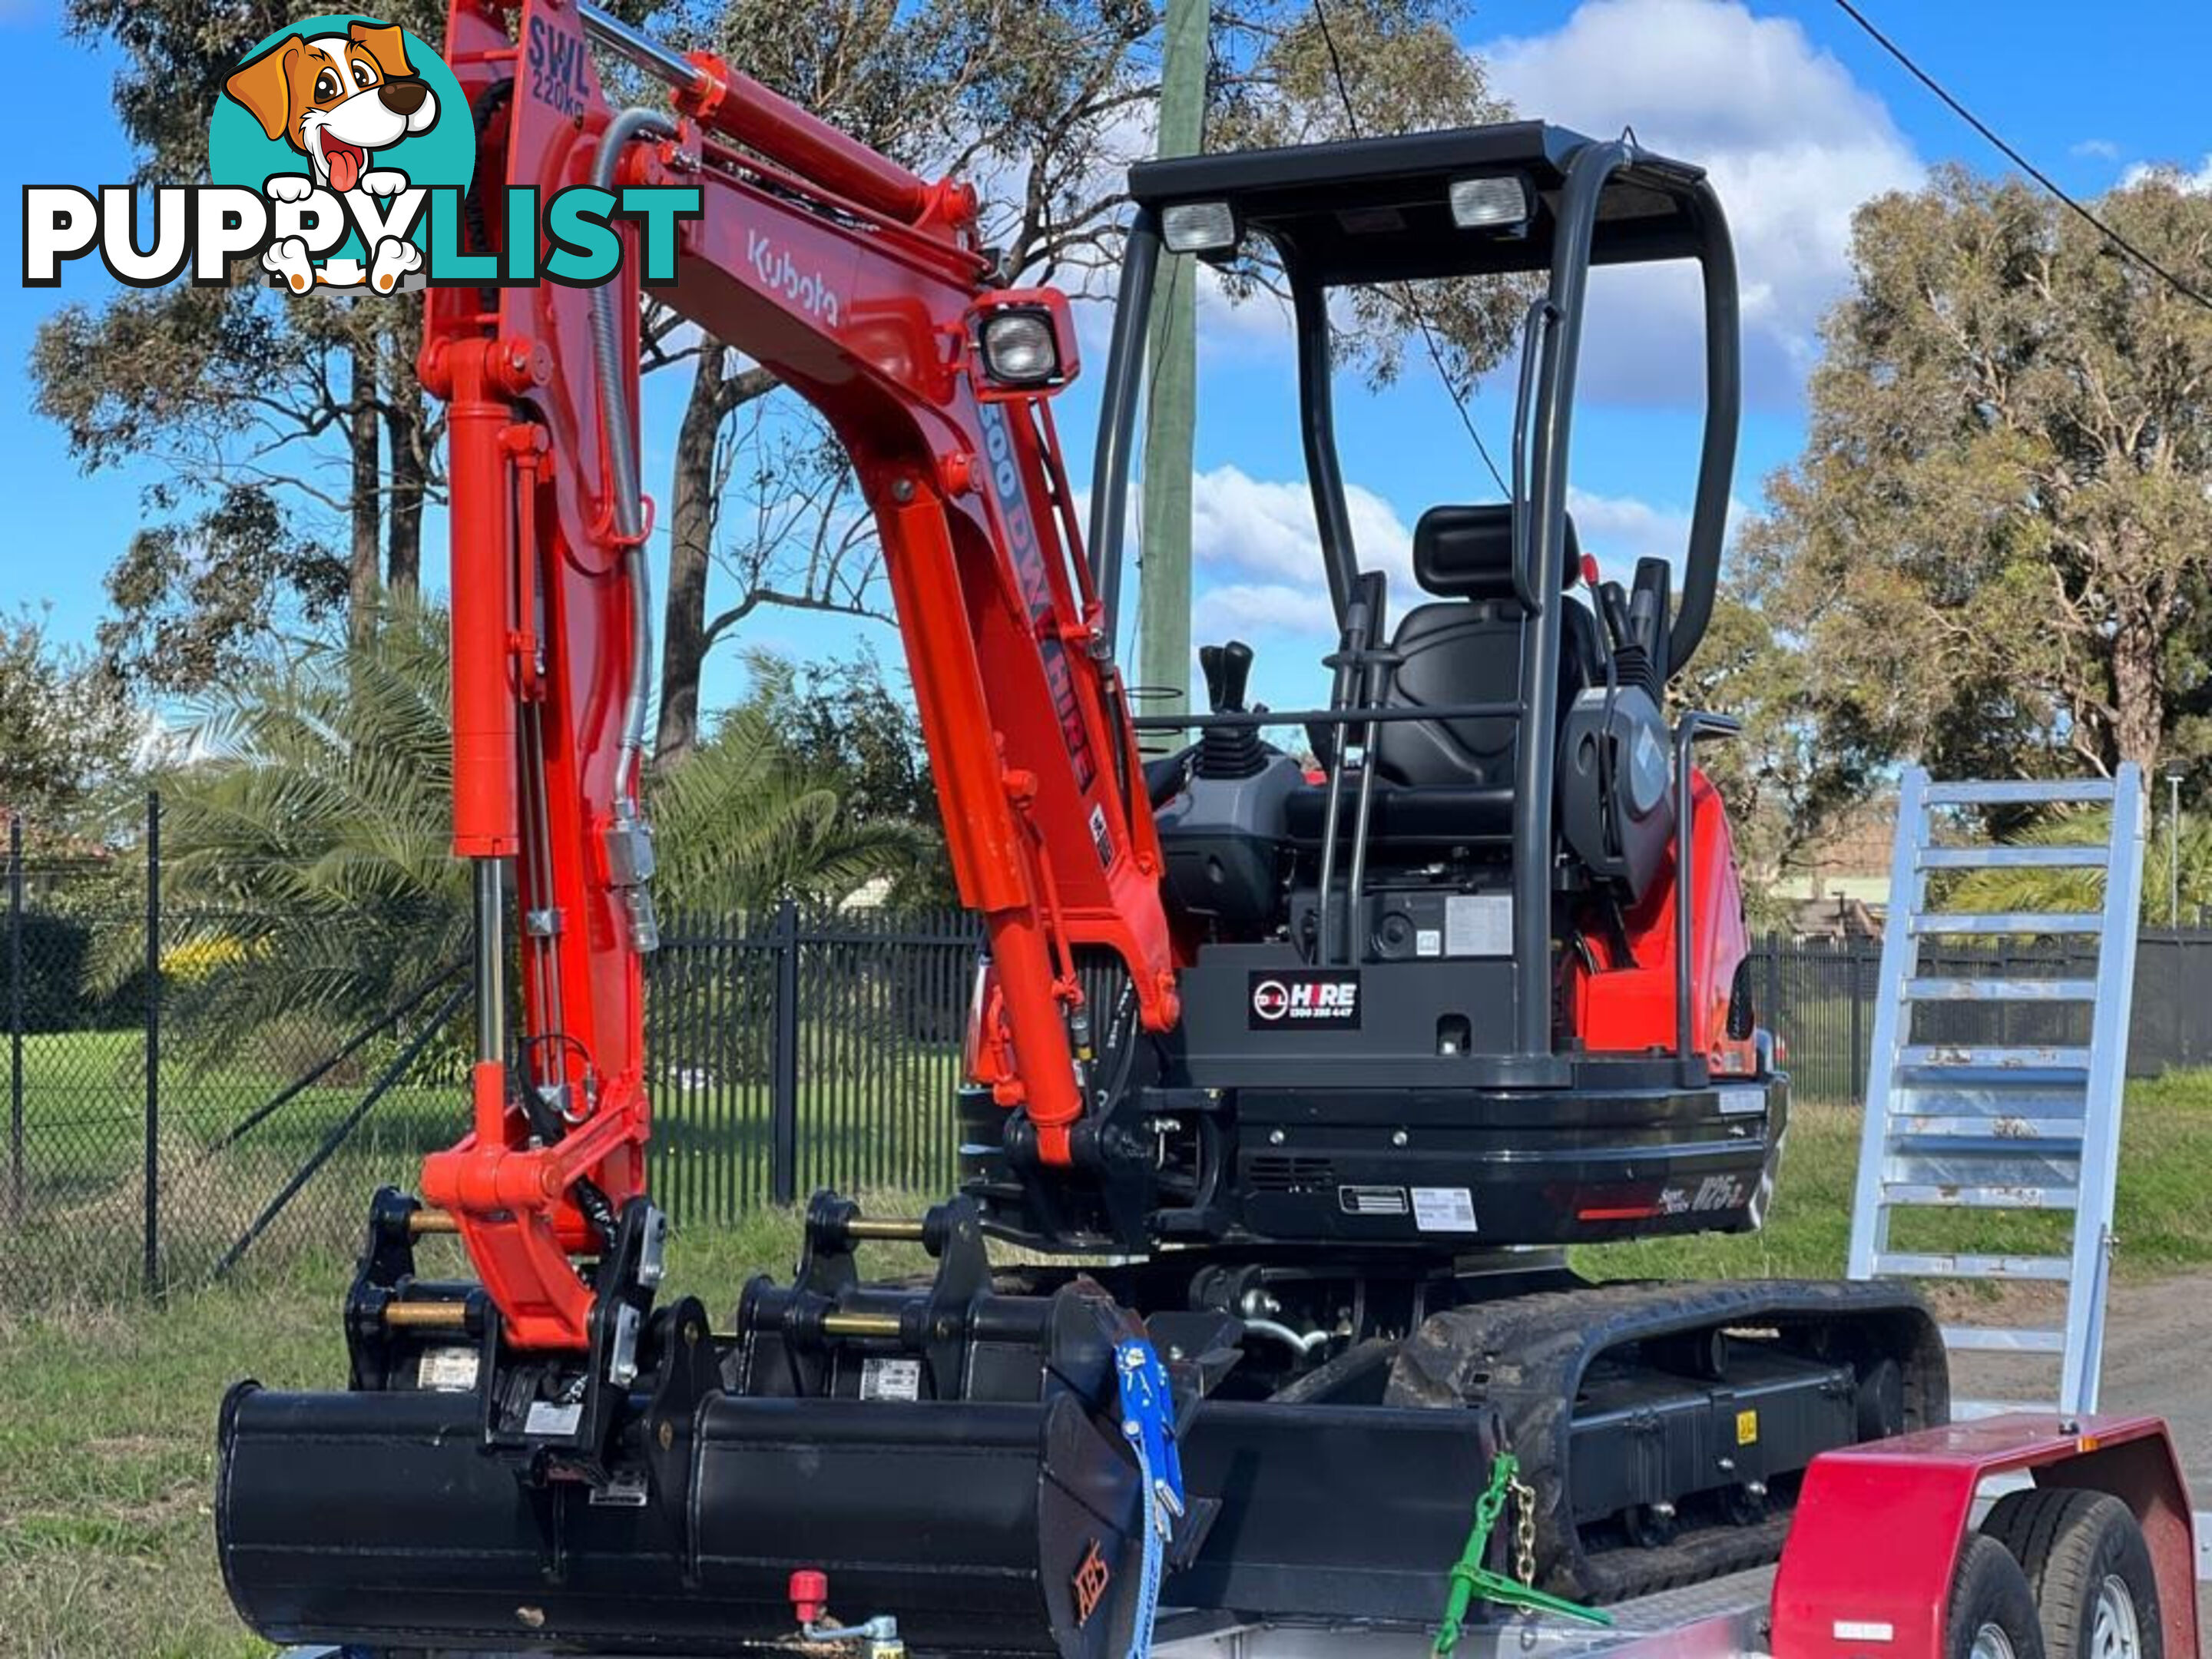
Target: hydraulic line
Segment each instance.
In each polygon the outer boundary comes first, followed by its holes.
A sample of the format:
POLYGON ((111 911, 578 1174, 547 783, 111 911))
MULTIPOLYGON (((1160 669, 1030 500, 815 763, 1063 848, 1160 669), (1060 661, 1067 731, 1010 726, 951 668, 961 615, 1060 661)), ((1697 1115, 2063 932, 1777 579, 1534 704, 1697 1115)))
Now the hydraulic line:
MULTIPOLYGON (((643 819, 638 797, 650 694, 653 641, 650 612, 652 584, 644 540, 642 495, 634 428, 635 411, 627 406, 621 389, 626 382, 617 287, 610 283, 593 290, 591 330, 602 413, 615 530, 624 544, 625 573, 631 589, 631 670, 625 699, 617 764, 617 826, 629 833, 642 834, 643 819)), ((665 114, 647 107, 631 107, 617 114, 602 134, 592 171, 592 185, 602 191, 612 191, 623 149, 641 137, 673 137, 676 131, 665 114)))

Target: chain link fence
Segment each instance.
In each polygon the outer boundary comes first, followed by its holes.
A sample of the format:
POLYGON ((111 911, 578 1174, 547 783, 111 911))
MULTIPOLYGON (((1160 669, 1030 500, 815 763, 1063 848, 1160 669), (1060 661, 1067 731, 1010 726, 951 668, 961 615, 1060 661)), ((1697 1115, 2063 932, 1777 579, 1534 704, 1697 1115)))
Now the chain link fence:
MULTIPOLYGON (((0 1297, 70 1294, 100 1297, 204 1279, 256 1229, 272 1251, 350 1247, 367 1194, 383 1181, 410 1181, 424 1151, 453 1138, 460 1075, 455 1052, 432 1044, 438 1000, 422 994, 341 1030, 302 1015, 234 1030, 195 1024, 191 1012, 210 980, 235 966, 206 940, 252 931, 244 916, 161 902, 158 808, 149 800, 143 844, 125 859, 49 849, 21 818, 9 825, 4 950, 7 1100, 5 1215, 15 1270, 0 1297), (295 1181, 310 1201, 276 1205, 295 1181)), ((448 1019, 466 994, 457 967, 428 977, 422 992, 442 991, 448 1019)))
MULTIPOLYGON (((259 935, 251 919, 164 901, 157 804, 149 801, 141 842, 125 857, 62 852, 18 818, 9 828, 0 1011, 6 1030, 6 1143, 0 1202, 14 1271, 0 1281, 0 1300, 161 1292, 235 1267, 351 1252, 375 1187, 416 1184, 424 1155, 454 1141, 467 1120, 469 985, 462 963, 430 963, 386 1006, 328 1016, 281 1016, 236 1029, 207 1023, 219 976, 243 969, 222 941, 259 935)), ((680 1226, 725 1226, 765 1203, 793 1201, 817 1187, 946 1192, 955 1178, 954 1088, 980 931, 965 914, 841 913, 785 903, 759 915, 670 915, 648 968, 647 1007, 653 1191, 680 1226)))
MULTIPOLYGON (((355 1009, 343 1018, 277 1016, 234 1029, 199 1014, 218 975, 242 970, 220 941, 257 930, 162 900, 158 808, 149 801, 143 846, 125 860, 53 848, 19 820, 10 828, 4 946, 7 1113, 0 1218, 10 1237, 11 1273, 0 1280, 0 1303, 62 1292, 103 1298, 198 1282, 240 1263, 280 1265, 305 1253, 349 1255, 374 1188, 416 1183, 424 1154, 452 1143, 465 1122, 469 988, 463 963, 428 962, 383 1007, 355 1009)), ((683 1227, 726 1226, 766 1203, 789 1203, 818 1187, 943 1193, 956 1179, 955 1091, 979 933, 965 914, 898 915, 782 904, 758 915, 669 915, 647 974, 647 1051, 655 1121, 650 1158, 654 1194, 683 1227)), ((1754 949, 1751 981, 1761 1018, 1782 1034, 1799 1097, 1849 1102, 1861 1098, 1879 976, 1879 944, 1767 938, 1754 949)), ((2212 999, 2212 933, 2154 933, 2141 943, 2131 1070, 2212 1061, 2203 1010, 2212 999)), ((2021 945, 1951 969, 2029 976, 2081 971, 2065 948, 2021 945)), ((2041 1026, 1936 1034, 1948 1040, 2058 1043, 2079 1038, 2041 1026)), ((1942 1017, 2034 1022, 2080 1017, 2080 1010, 1966 1007, 1942 1017)))

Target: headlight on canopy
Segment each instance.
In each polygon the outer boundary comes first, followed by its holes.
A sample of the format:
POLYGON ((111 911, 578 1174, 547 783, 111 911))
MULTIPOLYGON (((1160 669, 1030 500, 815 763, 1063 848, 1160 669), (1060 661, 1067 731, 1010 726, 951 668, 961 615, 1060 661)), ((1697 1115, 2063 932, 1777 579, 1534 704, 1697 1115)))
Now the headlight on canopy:
POLYGON ((1166 207, 1161 213, 1162 237, 1170 251, 1179 253, 1194 253, 1233 248, 1238 240, 1233 209, 1227 201, 1178 203, 1166 207))
POLYGON ((1450 211, 1455 224, 1464 229, 1511 229, 1524 226, 1530 215, 1528 195, 1524 181, 1517 175, 1471 177, 1451 181, 1448 188, 1450 211))

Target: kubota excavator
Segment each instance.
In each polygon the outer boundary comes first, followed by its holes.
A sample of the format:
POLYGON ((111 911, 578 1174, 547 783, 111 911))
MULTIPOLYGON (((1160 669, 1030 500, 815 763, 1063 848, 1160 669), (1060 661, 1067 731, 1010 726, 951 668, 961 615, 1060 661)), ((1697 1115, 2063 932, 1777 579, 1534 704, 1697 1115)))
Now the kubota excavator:
POLYGON ((1759 1224, 1784 1131, 1787 1085, 1749 1001, 1740 896, 1724 809, 1692 751, 1728 722, 1667 704, 1711 615, 1739 414, 1735 274, 1722 206, 1696 167, 1534 122, 1138 166, 1084 537, 1050 409, 1079 367, 1066 299, 1003 283, 964 185, 916 178, 706 55, 678 56, 576 0, 454 0, 446 47, 481 135, 469 234, 498 251, 502 190, 678 183, 702 192, 658 299, 767 367, 823 413, 850 453, 878 526, 960 893, 986 929, 961 1102, 963 1193, 915 1222, 817 1197, 795 1280, 752 1282, 719 1323, 696 1299, 659 1302, 670 1230, 647 1195, 641 961, 656 938, 641 785, 652 645, 637 442, 639 272, 605 285, 433 289, 420 367, 450 430, 455 852, 475 868, 477 1014, 471 1132, 425 1166, 420 1198, 380 1194, 345 1316, 351 1387, 327 1394, 235 1388, 222 1411, 218 1539, 230 1594, 257 1630, 360 1652, 727 1653, 769 1644, 1120 1656, 1164 1606, 1249 1619, 1434 1622, 1476 1499, 1513 1457, 1528 1529, 1526 1590, 1601 1602, 1773 1558, 1802 1471, 1819 1452, 1946 1419, 1948 1386, 1935 1328, 1910 1293, 1884 1285, 1584 1285, 1564 1264, 1569 1244, 1759 1224), (1293 300, 1304 454, 1339 646, 1325 708, 1248 707, 1249 649, 1207 648, 1208 713, 1161 720, 1195 741, 1148 761, 1112 649, 1146 319, 1161 264, 1266 252, 1293 300), (1430 507, 1413 538, 1417 595, 1393 596, 1354 545, 1332 425, 1329 296, 1349 286, 1490 276, 1529 283, 1507 501, 1430 507), (1706 415, 1680 596, 1664 560, 1598 583, 1565 507, 1584 294, 1592 266, 1686 260, 1703 273, 1706 415), (918 1240, 937 1262, 927 1285, 868 1283, 855 1255, 882 1238, 918 1240), (672 110, 608 108, 593 47, 667 83, 672 110), (475 1279, 419 1276, 416 1241, 458 1231, 475 1279), (994 1270, 988 1240, 1022 1245, 1022 1267, 994 1270), (1304 724, 1311 763, 1266 738, 1304 724))

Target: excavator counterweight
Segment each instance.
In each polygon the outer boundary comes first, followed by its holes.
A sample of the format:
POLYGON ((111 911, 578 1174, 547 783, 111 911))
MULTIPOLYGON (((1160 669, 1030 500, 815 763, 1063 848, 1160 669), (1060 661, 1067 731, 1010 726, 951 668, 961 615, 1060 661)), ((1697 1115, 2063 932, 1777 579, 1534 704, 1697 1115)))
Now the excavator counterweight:
POLYGON ((1875 1285, 1586 1285, 1567 1266, 1570 1244, 1759 1226, 1777 1177, 1789 1092, 1743 971, 1747 942, 1725 806, 1695 757, 1730 724, 1670 701, 1711 614, 1738 423, 1736 284, 1725 215, 1698 168, 1539 123, 1149 163, 1137 167, 1085 534, 1049 410, 1079 368, 1066 298, 1006 283, 980 243, 974 194, 878 156, 708 54, 679 55, 576 0, 453 0, 446 47, 480 133, 471 251, 501 253, 503 190, 679 183, 699 191, 671 270, 586 290, 554 285, 432 289, 420 367, 447 410, 452 486, 455 854, 474 866, 479 1014, 466 1134, 426 1165, 420 1195, 379 1194, 345 1312, 351 1387, 341 1394, 234 1389, 222 1408, 217 1536, 231 1595, 258 1631, 392 1659, 423 1652, 1009 1652, 1099 1659, 1142 1650, 1158 1606, 1249 1618, 1427 1624, 1502 1454, 1525 1485, 1528 1574, 1551 1595, 1606 1601, 1772 1559, 1806 1467, 1822 1452, 1948 1420, 1948 1381, 1935 1326, 1909 1291, 1875 1285), (645 289, 814 405, 849 453, 878 530, 959 892, 985 932, 961 1096, 962 1192, 914 1220, 817 1195, 794 1279, 746 1285, 728 1316, 662 1295, 672 1231, 647 1192, 642 962, 657 943, 644 757, 653 638, 638 435, 639 304, 645 289), (1207 713, 1135 719, 1113 651, 1147 316, 1170 261, 1264 259, 1293 301, 1302 441, 1337 640, 1327 702, 1291 713, 1254 706, 1247 645, 1206 647, 1207 713), (1512 283, 1528 296, 1506 500, 1434 504, 1419 518, 1401 605, 1355 542, 1333 422, 1332 295, 1451 278, 1512 283), (1705 433, 1684 557, 1601 582, 1566 510, 1577 361, 1592 267, 1692 262, 1705 299, 1705 433), (669 90, 666 107, 610 109, 593 53, 612 52, 669 90), (927 1285, 869 1279, 861 1253, 886 1237, 921 1244, 935 1265, 927 1285), (558 50, 584 77, 556 106, 517 75, 523 53, 558 50), (426 1277, 418 1241, 452 1231, 474 1276, 426 1277), (1150 724, 1185 745, 1147 760, 1136 735, 1150 724))

